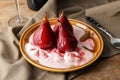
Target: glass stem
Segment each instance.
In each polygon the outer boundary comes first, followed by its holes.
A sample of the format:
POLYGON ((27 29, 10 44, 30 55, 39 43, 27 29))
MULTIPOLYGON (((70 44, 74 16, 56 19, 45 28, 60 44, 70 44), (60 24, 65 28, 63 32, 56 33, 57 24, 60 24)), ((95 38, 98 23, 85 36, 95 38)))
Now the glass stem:
POLYGON ((22 18, 20 12, 19 4, 19 0, 15 0, 16 7, 17 13, 17 23, 21 23, 22 22, 22 18))

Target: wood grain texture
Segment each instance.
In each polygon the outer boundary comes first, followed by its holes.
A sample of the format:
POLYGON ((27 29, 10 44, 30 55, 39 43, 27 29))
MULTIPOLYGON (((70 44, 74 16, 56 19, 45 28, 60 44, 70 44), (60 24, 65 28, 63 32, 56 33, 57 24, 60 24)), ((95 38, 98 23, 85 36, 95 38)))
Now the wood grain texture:
POLYGON ((120 80, 120 54, 115 56, 114 56, 110 58, 108 58, 101 60, 98 61, 93 65, 89 67, 88 67, 87 71, 86 71, 80 75, 78 75, 80 76, 74 79, 75 80, 120 80))
MULTIPOLYGON (((8 20, 13 17, 17 15, 16 6, 15 5, 15 1, 13 0, 0 0, 0 32, 7 28, 8 26, 8 20)), ((36 12, 29 9, 27 5, 27 0, 19 0, 20 4, 20 8, 21 14, 27 17, 32 17, 36 12)))

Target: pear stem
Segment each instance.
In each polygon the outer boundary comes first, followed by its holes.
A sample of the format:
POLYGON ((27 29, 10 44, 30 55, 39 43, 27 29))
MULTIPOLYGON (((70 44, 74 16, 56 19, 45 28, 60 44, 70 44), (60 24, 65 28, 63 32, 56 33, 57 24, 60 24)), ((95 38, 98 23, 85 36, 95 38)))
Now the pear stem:
POLYGON ((47 11, 44 16, 43 21, 46 21, 47 19, 47 11))
POLYGON ((61 16, 65 15, 64 14, 64 11, 62 11, 61 16))

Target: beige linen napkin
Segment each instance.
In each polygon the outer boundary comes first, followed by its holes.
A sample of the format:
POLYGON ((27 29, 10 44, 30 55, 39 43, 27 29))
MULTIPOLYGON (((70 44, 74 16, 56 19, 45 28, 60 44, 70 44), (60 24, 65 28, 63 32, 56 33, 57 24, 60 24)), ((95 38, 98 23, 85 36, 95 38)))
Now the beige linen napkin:
MULTIPOLYGON (((94 19, 106 29, 113 35, 118 38, 120 38, 120 1, 117 1, 107 4, 96 7, 89 9, 86 10, 86 16, 92 17, 94 19)), ((105 34, 103 32, 99 31, 101 34, 103 38, 105 46, 104 44, 104 50, 101 56, 104 57, 109 57, 114 55, 120 53, 120 50, 115 48, 112 46, 111 46, 109 37, 105 34)))
MULTIPOLYGON (((103 38, 105 44, 103 53, 102 53, 101 57, 110 57, 108 58, 99 58, 99 60, 95 63, 84 70, 84 72, 80 75, 78 75, 80 76, 74 79, 76 80, 120 80, 120 75, 119 77, 120 71, 120 54, 117 53, 120 53, 120 50, 117 49, 111 46, 109 40, 108 35, 107 37, 104 33, 97 29, 99 31, 103 38), (116 55, 117 54, 119 55, 116 55), (115 55, 117 56, 114 56, 115 55)), ((120 1, 117 1, 103 5, 91 8, 85 10, 85 15, 91 17, 101 24, 102 26, 110 32, 116 37, 120 38, 120 31, 119 33, 120 27, 120 1)))
POLYGON ((19 40, 18 40, 20 37, 23 31, 30 25, 42 19, 45 12, 48 12, 48 17, 56 17, 55 9, 56 7, 55 8, 56 2, 56 0, 50 0, 43 6, 45 7, 41 8, 39 12, 24 26, 26 27, 23 27, 21 31, 18 35, 19 36, 16 36, 18 32, 19 32, 21 27, 15 26, 14 28, 10 27, 8 27, 8 29, 1 33, 0 34, 0 80, 65 80, 65 76, 64 73, 55 73, 44 71, 32 66, 33 65, 28 64, 24 58, 21 54, 19 50, 19 40))
MULTIPOLYGON (((48 0, 48 2, 40 9, 36 15, 32 17, 24 27, 20 30, 21 27, 17 27, 13 28, 9 27, 8 29, 1 33, 0 34, 0 67, 0 80, 65 80, 67 79, 65 75, 63 74, 65 73, 57 73, 49 72, 42 70, 39 69, 31 65, 27 62, 26 61, 20 53, 18 45, 19 43, 19 39, 24 30, 32 24, 42 19, 45 12, 47 12, 49 18, 57 17, 63 9, 67 17, 76 19, 80 20, 85 21, 85 17, 84 19, 85 14, 85 9, 92 7, 97 7, 95 6, 101 5, 109 2, 107 1, 109 0, 92 0, 94 1, 88 0, 80 0, 76 1, 72 0, 48 0)), ((85 15, 88 15, 89 11, 86 11, 88 13, 85 15)), ((67 77, 70 77, 69 80, 71 77, 69 75, 67 77)), ((101 68, 103 67, 105 66, 101 66, 101 68)), ((89 71, 86 73, 90 73, 89 71)), ((92 75, 91 73, 92 77, 94 74, 92 75)), ((88 79, 89 78, 85 79, 88 80, 88 79)), ((97 65, 99 65, 98 63, 97 65)), ((92 11, 92 8, 91 9, 92 11)), ((97 68, 96 69, 97 71, 97 68)), ((70 74, 71 76, 71 73, 70 74)))

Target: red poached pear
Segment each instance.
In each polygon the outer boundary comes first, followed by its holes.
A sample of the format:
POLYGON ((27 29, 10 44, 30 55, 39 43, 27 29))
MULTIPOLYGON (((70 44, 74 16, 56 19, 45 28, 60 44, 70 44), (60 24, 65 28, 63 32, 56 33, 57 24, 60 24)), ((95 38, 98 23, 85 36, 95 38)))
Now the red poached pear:
POLYGON ((66 16, 65 16, 63 12, 62 12, 58 20, 60 21, 58 22, 61 22, 73 35, 73 28, 66 16))
POLYGON ((56 33, 58 32, 59 22, 58 20, 54 25, 53 31, 56 33))
POLYGON ((78 43, 77 40, 71 32, 66 28, 68 26, 61 23, 59 23, 58 34, 57 44, 57 48, 59 51, 59 52, 63 53, 67 51, 74 51, 76 48, 78 43))
POLYGON ((55 35, 52 29, 51 29, 49 21, 48 21, 46 16, 44 16, 43 20, 40 25, 38 29, 34 32, 33 39, 34 44, 38 46, 43 49, 53 48, 55 46, 55 42, 56 40, 55 35))
POLYGON ((58 37, 58 31, 59 25, 59 21, 57 21, 54 25, 53 32, 54 30, 56 38, 58 37))
POLYGON ((65 16, 63 12, 62 12, 59 18, 58 17, 58 21, 55 23, 54 28, 55 29, 53 29, 56 34, 58 33, 59 23, 59 22, 63 24, 64 26, 65 24, 65 26, 68 30, 69 31, 73 34, 73 28, 66 16, 65 16))

